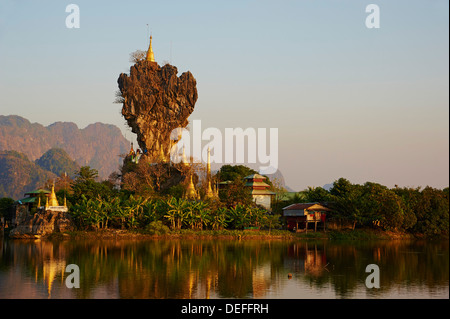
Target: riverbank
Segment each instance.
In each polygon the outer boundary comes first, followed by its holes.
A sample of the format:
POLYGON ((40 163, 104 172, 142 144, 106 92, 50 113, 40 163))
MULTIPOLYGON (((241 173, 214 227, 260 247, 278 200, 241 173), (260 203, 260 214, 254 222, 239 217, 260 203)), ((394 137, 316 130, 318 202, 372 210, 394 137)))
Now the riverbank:
POLYGON ((392 232, 370 229, 363 229, 335 231, 299 233, 295 233, 285 230, 220 230, 216 231, 210 230, 188 230, 184 229, 175 231, 170 231, 163 234, 157 234, 142 230, 129 230, 107 229, 109 230, 91 231, 77 231, 61 233, 54 233, 44 238, 52 240, 65 240, 96 239, 100 240, 115 239, 215 239, 236 239, 240 240, 257 239, 300 240, 306 240, 310 239, 321 240, 388 240, 421 238, 421 236, 398 232, 392 232))

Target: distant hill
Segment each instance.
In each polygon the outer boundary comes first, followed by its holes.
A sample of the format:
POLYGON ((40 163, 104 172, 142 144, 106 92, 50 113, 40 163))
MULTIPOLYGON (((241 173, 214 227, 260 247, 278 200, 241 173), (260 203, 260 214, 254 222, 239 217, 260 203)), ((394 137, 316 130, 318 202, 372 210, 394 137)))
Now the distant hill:
POLYGON ((80 167, 76 161, 72 160, 67 153, 63 149, 57 148, 53 148, 44 153, 40 158, 34 162, 42 168, 55 174, 59 176, 62 174, 67 173, 68 176, 73 177, 80 167))
POLYGON ((81 166, 89 166, 98 170, 100 178, 105 179, 114 171, 117 171, 122 162, 121 154, 127 153, 130 147, 129 143, 124 137, 118 127, 110 124, 97 123, 91 124, 83 129, 79 129, 75 123, 69 122, 56 122, 46 127, 38 123, 32 123, 28 120, 22 117, 14 115, 4 116, 0 114, 0 151, 13 150, 25 154, 32 161, 38 160, 48 151, 53 148, 59 148, 64 150, 70 158, 77 162, 81 166))
POLYGON ((294 192, 294 190, 287 185, 286 184, 284 177, 281 171, 277 169, 275 173, 269 174, 263 174, 268 177, 272 182, 273 183, 277 184, 277 186, 280 186, 284 188, 289 192, 294 192))
POLYGON ((16 200, 22 198, 26 192, 34 190, 43 186, 47 180, 56 178, 55 174, 44 169, 32 161, 30 161, 26 155, 15 151, 0 151, 0 197, 10 197, 16 200))

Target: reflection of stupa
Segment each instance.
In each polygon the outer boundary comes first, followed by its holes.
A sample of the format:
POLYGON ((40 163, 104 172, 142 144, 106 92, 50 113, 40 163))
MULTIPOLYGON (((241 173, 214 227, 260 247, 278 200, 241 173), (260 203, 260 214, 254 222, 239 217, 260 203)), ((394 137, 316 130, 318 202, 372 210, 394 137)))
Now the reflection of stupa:
POLYGON ((44 261, 43 266, 43 279, 47 286, 48 297, 51 297, 51 293, 52 287, 54 281, 58 275, 58 273, 62 281, 65 275, 65 270, 66 264, 64 260, 60 260, 52 259, 44 261))

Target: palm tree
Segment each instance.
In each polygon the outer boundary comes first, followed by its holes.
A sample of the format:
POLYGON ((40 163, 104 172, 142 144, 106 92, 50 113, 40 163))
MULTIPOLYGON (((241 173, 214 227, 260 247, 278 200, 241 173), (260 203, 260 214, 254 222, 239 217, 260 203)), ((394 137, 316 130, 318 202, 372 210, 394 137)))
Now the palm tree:
POLYGON ((218 208, 215 212, 210 215, 210 223, 213 230, 219 230, 225 228, 226 228, 227 224, 228 209, 221 207, 222 208, 218 208))
POLYGON ((172 229, 181 229, 181 228, 183 221, 186 217, 188 202, 185 200, 181 198, 177 199, 175 198, 171 198, 167 203, 169 207, 169 209, 164 217, 166 217, 170 221, 172 225, 172 229))

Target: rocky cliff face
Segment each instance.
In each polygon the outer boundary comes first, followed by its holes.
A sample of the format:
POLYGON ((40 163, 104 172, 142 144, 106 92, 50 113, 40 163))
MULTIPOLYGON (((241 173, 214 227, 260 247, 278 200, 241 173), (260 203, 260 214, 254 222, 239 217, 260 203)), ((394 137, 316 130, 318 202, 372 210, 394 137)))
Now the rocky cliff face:
POLYGON ((170 135, 173 129, 188 126, 188 116, 193 112, 198 96, 195 77, 188 71, 177 77, 177 67, 167 64, 161 67, 155 63, 143 60, 138 62, 130 68, 130 74, 120 74, 118 81, 123 103, 122 114, 134 133, 136 133, 139 146, 152 159, 159 158, 163 153, 167 160, 170 152, 170 135))
MULTIPOLYGON (((57 232, 63 232, 75 230, 75 227, 70 215, 68 212, 46 211, 41 211, 31 216, 27 214, 23 211, 19 211, 16 215, 16 220, 17 226, 11 230, 9 236, 12 238, 39 238, 57 232)), ((19 207, 18 210, 24 210, 24 207, 19 207)))

